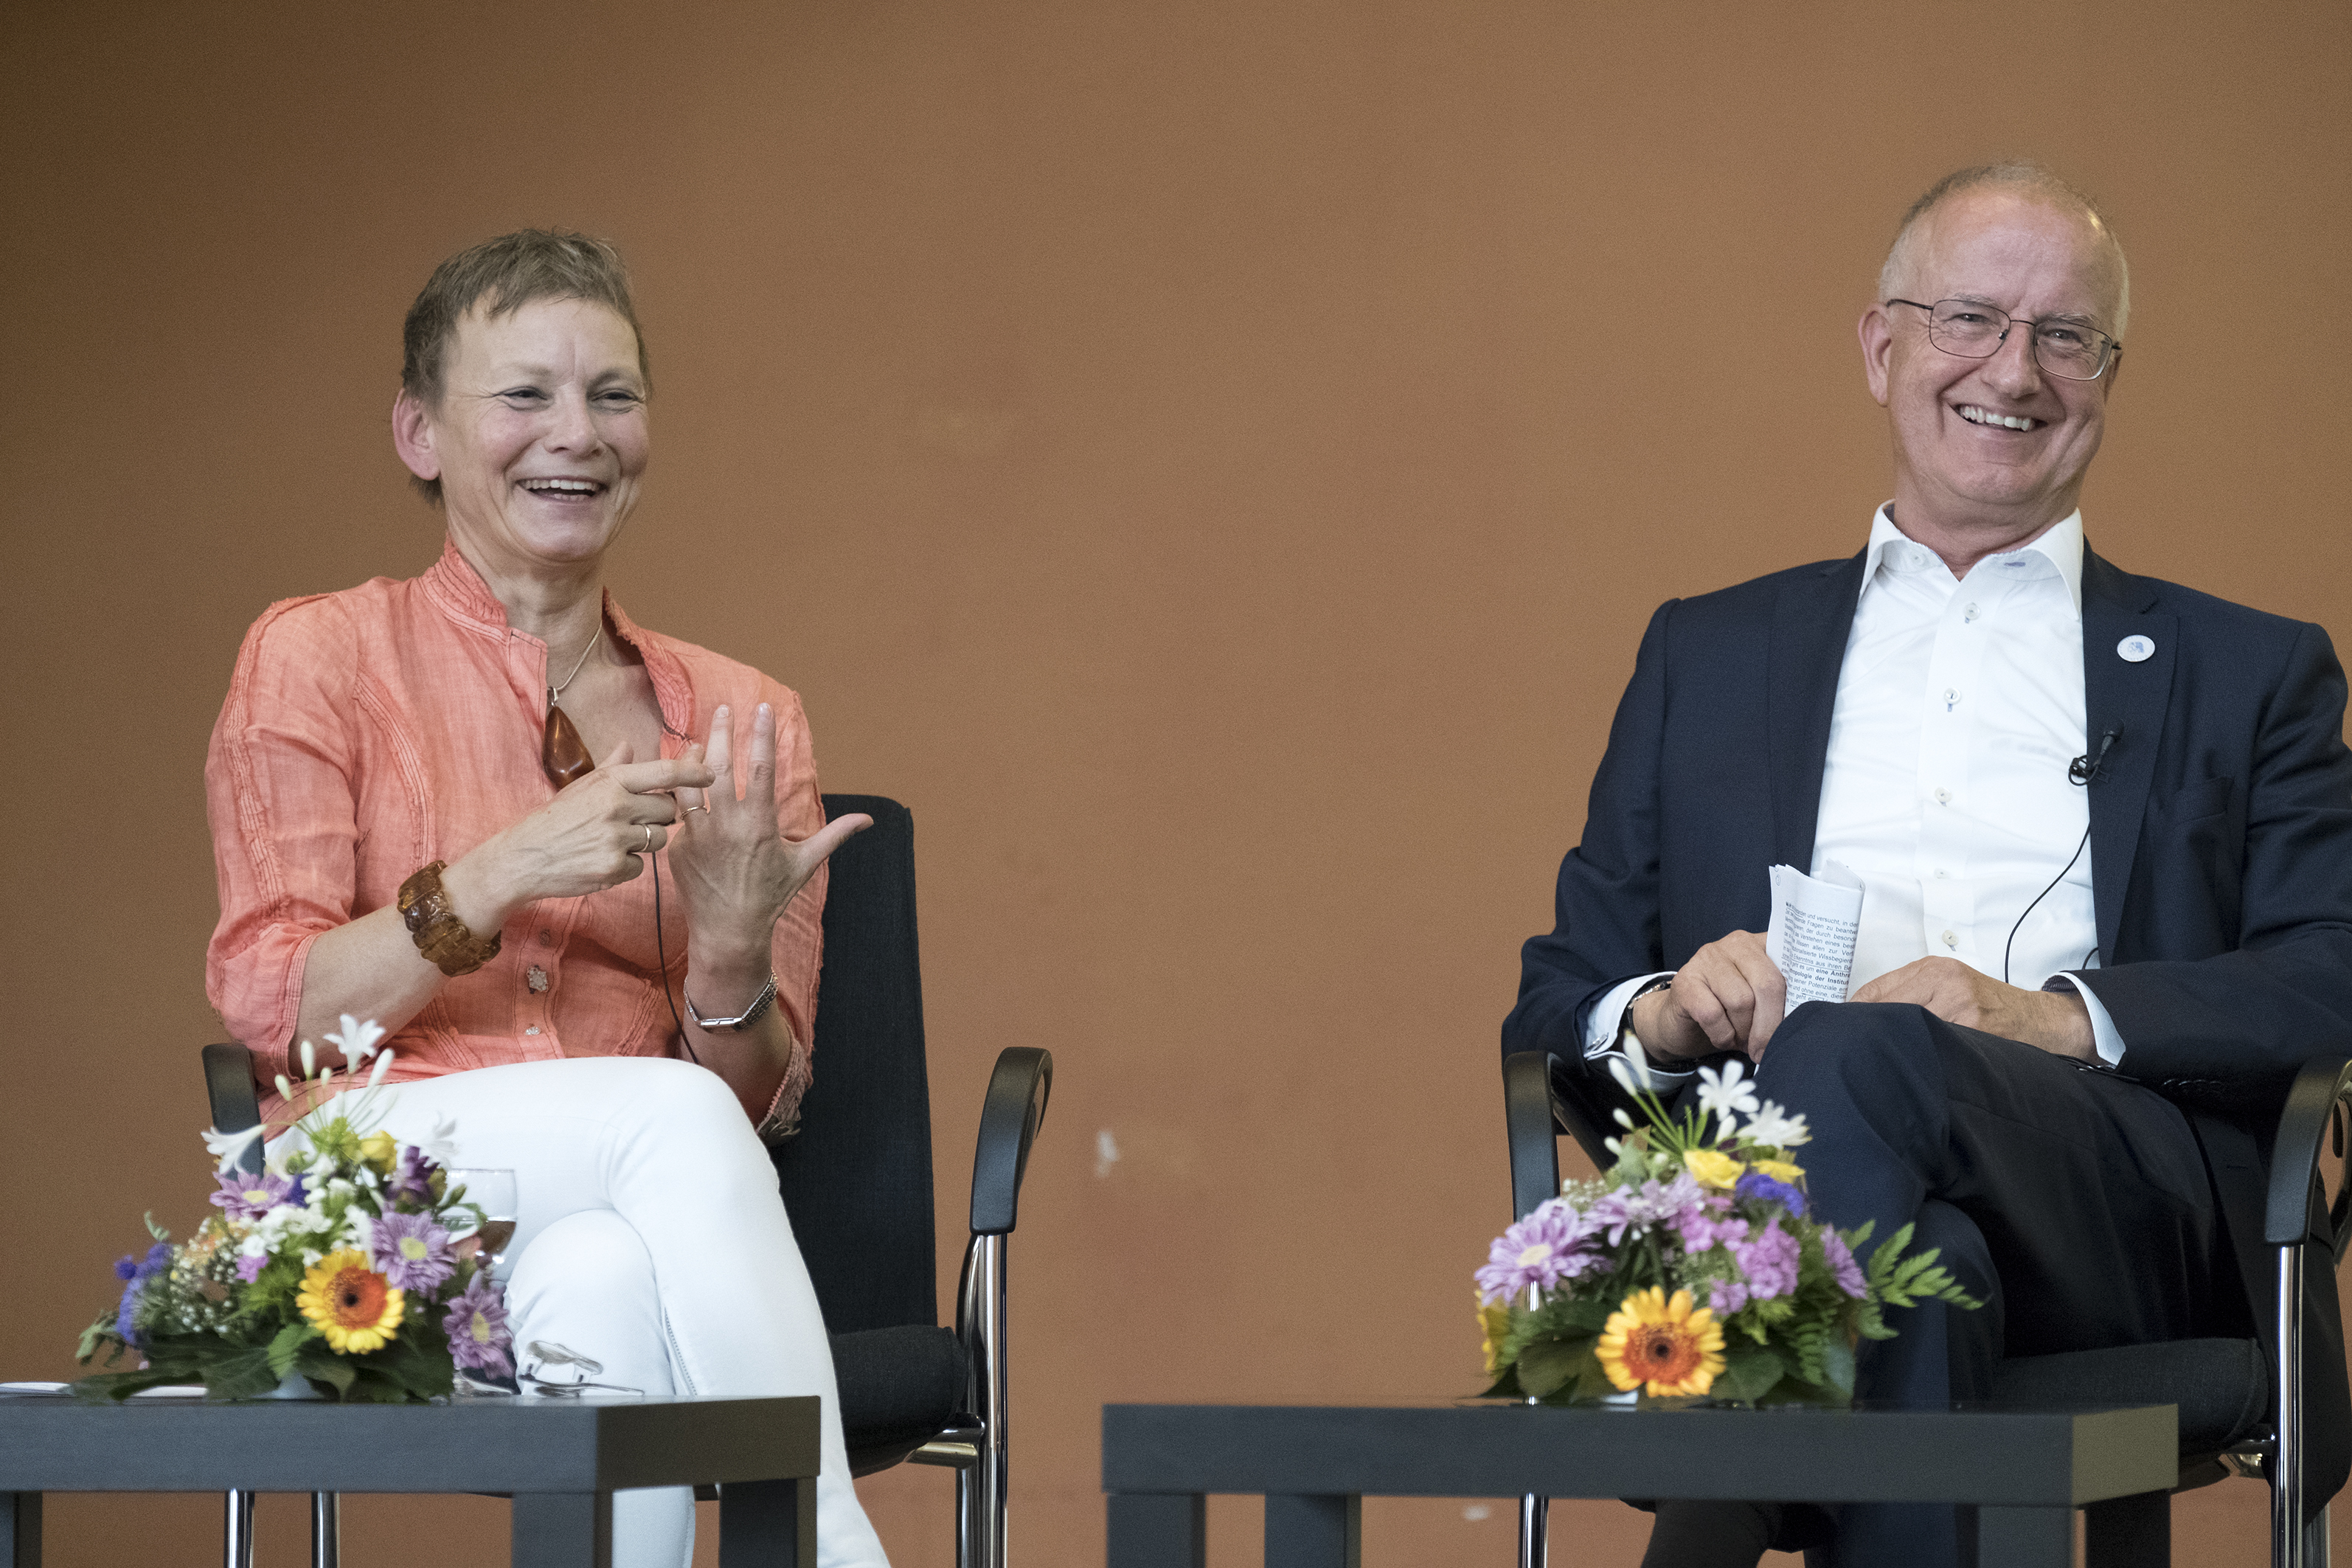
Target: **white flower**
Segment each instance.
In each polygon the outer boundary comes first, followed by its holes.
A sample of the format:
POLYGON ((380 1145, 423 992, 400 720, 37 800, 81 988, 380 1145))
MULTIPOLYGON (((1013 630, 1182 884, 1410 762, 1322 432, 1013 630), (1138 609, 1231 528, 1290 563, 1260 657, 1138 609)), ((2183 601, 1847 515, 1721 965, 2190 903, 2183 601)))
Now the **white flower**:
POLYGON ((1741 1138, 1749 1142, 1785 1150, 1800 1146, 1811 1140, 1803 1114, 1790 1116, 1775 1102, 1765 1100, 1742 1131, 1741 1138))
POLYGON ((1720 1121, 1727 1131, 1733 1115, 1755 1111, 1758 1102, 1752 1083, 1742 1082, 1746 1066, 1742 1061, 1734 1058, 1718 1070, 1702 1068, 1698 1070, 1701 1082, 1698 1097, 1701 1107, 1720 1121))
POLYGON ((330 1032, 324 1037, 340 1048, 346 1060, 348 1069, 353 1073, 374 1053, 375 1044, 387 1033, 373 1019, 362 1022, 350 1014, 341 1016, 341 1033, 330 1032))
POLYGON ((1630 1094, 1635 1094, 1647 1090, 1651 1086, 1647 1065, 1637 1060, 1638 1052, 1631 1051, 1610 1058, 1610 1072, 1621 1087, 1630 1094))
POLYGON ((368 1088, 373 1089, 380 1086, 395 1058, 395 1053, 387 1049, 379 1054, 374 1067, 368 1079, 368 1088))
POLYGON ((316 1074, 316 1052, 311 1043, 306 1039, 300 1042, 299 1056, 303 1068, 303 1075, 307 1079, 316 1074))
POLYGON ((208 1152, 218 1160, 218 1172, 225 1174, 235 1169, 246 1152, 266 1131, 266 1124, 257 1124, 252 1128, 232 1134, 224 1134, 210 1127, 203 1131, 202 1137, 208 1152))
POLYGON ((456 1142, 457 1123, 453 1119, 444 1116, 437 1119, 425 1137, 414 1145, 424 1156, 436 1163, 446 1166, 457 1161, 458 1153, 456 1142))

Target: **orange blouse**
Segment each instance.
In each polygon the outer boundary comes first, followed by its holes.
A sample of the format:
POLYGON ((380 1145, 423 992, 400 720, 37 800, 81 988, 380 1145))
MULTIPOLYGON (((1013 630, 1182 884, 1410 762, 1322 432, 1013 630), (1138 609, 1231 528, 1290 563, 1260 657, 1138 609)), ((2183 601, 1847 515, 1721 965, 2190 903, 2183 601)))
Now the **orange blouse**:
MULTIPOLYGON (((247 631, 210 746, 205 773, 222 911, 206 959, 206 992, 234 1038, 280 1061, 296 1028, 307 955, 319 935, 390 903, 409 874, 436 858, 453 862, 553 795, 539 760, 548 682, 545 643, 512 628, 482 579, 451 543, 425 575, 275 603, 247 631)), ((501 952, 478 972, 454 979, 385 1044, 398 1053, 389 1081, 566 1056, 668 1055, 676 1030, 658 979, 652 878, 643 876, 589 896, 536 900, 504 925, 501 952)), ((824 824, 808 726, 795 693, 747 666, 635 626, 607 595, 608 623, 641 655, 661 711, 665 759, 708 732, 716 706, 730 705, 735 756, 747 756, 755 704, 771 702, 777 722, 776 794, 780 829, 791 840, 808 837, 824 824)), ((788 1122, 809 1082, 826 875, 821 868, 777 922, 772 942, 778 999, 796 1046, 771 1116, 788 1122)), ((673 997, 687 975, 687 924, 665 863, 664 939, 673 997)), ((322 1061, 341 1067, 341 1055, 319 1041, 322 1061)), ((279 1114, 278 1097, 265 1095, 264 1116, 279 1114)))

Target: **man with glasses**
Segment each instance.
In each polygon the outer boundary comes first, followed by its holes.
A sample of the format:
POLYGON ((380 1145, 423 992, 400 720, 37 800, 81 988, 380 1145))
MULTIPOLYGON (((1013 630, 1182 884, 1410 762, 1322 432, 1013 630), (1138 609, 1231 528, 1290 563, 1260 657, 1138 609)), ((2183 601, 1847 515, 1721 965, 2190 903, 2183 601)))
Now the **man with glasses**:
MULTIPOLYGON (((2248 1291, 2229 1247, 2242 1207, 2231 1176, 2158 1084, 2273 1092, 2307 1055, 2352 1049, 2352 757, 2342 743, 2346 681, 2326 632, 2122 571, 2087 547, 2078 500, 2120 369, 2130 300, 2124 253, 2093 203, 2038 166, 1962 170, 1927 191, 1905 217, 1860 330, 1868 388, 1889 416, 1895 482, 1862 552, 1662 606, 1651 621, 1594 785, 1582 841, 1561 866, 1553 932, 1528 941, 1505 1051, 1544 1049, 1595 1073, 1621 1053, 1657 1074, 1670 1096, 1703 1060, 1739 1052, 1758 1065, 1758 1092, 1810 1119, 1805 1163, 1816 1215, 1885 1240, 1908 1223, 1985 1304, 1892 1312, 1900 1337, 1864 1351, 1864 1397, 1915 1406, 1989 1396, 1993 1363, 2003 1358, 2251 1331, 2248 1291), (1772 864, 1857 880, 1864 891, 1849 1002, 1794 1009, 1765 946, 1772 864)), ((1652 1537, 1652 1563, 1752 1560, 1777 1528, 1789 1543, 1803 1510, 1669 1504, 1652 1537)), ((1838 1564, 1965 1562, 1952 1509, 1872 1507, 1837 1510, 1838 1564)), ((2352 1454, 2340 1365, 2331 1401, 2307 1414, 2316 1505, 2338 1489, 2352 1454)))

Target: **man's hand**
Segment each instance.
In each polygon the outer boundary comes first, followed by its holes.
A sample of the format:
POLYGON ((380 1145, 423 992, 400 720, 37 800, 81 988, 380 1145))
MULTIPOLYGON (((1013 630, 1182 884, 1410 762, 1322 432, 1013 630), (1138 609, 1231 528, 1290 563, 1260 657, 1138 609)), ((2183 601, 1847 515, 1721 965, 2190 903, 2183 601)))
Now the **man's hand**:
POLYGON ((1944 1021, 2032 1045, 2055 1055, 2094 1064, 2099 1060, 2087 1009, 2079 995, 2072 992, 2028 991, 1996 981, 1955 959, 1928 956, 1885 974, 1864 984, 1849 999, 1856 1003, 1915 1003, 1944 1021))
POLYGON ((1725 1051, 1741 1051, 1759 1063, 1771 1035, 1782 1019, 1786 996, 1785 979, 1766 953, 1763 935, 1740 930, 1699 949, 1676 973, 1670 987, 1637 997, 1628 1010, 1628 1019, 1649 1058, 1662 1064, 1696 1058, 1725 1051))

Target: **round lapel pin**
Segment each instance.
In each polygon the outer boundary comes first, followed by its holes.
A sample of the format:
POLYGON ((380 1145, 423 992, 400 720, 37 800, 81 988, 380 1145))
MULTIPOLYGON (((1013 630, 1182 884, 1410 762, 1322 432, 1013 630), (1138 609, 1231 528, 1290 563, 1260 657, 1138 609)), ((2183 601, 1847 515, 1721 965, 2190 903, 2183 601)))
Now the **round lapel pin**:
POLYGON ((2155 643, 2149 637, 2136 634, 2121 639, 2116 646, 2116 653, 2126 662, 2143 662, 2155 653, 2155 643))

